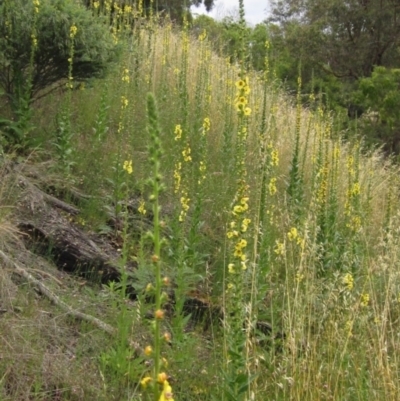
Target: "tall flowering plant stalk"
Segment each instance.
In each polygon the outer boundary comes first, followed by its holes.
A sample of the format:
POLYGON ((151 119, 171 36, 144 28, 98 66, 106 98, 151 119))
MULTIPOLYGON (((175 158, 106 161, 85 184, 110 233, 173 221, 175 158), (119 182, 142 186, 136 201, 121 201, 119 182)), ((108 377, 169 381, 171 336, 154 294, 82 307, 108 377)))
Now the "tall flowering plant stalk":
POLYGON ((152 192, 148 201, 152 204, 153 218, 153 230, 150 234, 153 242, 153 253, 151 260, 154 271, 155 285, 149 283, 148 287, 151 287, 154 291, 155 304, 154 305, 154 314, 152 323, 153 335, 153 345, 147 345, 143 353, 150 359, 152 359, 152 372, 146 375, 141 381, 142 386, 145 388, 149 387, 153 389, 153 400, 158 401, 173 400, 172 388, 168 381, 168 375, 164 370, 168 365, 167 359, 162 358, 161 349, 164 341, 170 342, 170 335, 167 333, 161 334, 162 324, 165 317, 164 305, 168 298, 166 294, 163 290, 163 287, 168 286, 170 281, 168 277, 162 277, 161 247, 162 248, 161 228, 159 197, 164 188, 160 171, 162 151, 160 136, 160 129, 158 125, 158 115, 155 100, 152 94, 148 94, 147 101, 148 127, 148 131, 150 135, 150 160, 152 168, 152 175, 149 180, 152 192))
MULTIPOLYGON (((241 53, 241 68, 238 79, 235 84, 236 88, 236 95, 234 103, 238 116, 238 125, 236 143, 236 153, 235 168, 237 180, 236 193, 229 212, 230 216, 227 233, 229 260, 226 278, 224 328, 225 337, 224 342, 225 357, 224 376, 224 400, 245 400, 251 379, 247 371, 246 342, 246 333, 243 329, 243 325, 246 321, 247 311, 245 288, 249 258, 249 238, 248 234, 251 221, 249 217, 249 186, 247 182, 246 155, 246 145, 248 133, 248 124, 251 112, 249 105, 250 84, 244 66, 244 49, 241 53)), ((245 26, 243 1, 239 0, 240 25, 245 26)))

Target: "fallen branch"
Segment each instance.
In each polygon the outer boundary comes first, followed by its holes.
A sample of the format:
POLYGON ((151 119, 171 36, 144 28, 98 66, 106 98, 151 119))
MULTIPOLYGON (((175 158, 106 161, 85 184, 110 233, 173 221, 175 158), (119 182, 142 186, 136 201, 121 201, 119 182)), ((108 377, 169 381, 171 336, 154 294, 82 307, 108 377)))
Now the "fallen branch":
POLYGON ((75 310, 70 306, 64 302, 56 295, 42 283, 31 275, 27 270, 20 266, 14 261, 9 258, 4 252, 0 251, 0 257, 3 261, 8 267, 13 269, 17 274, 23 277, 35 286, 40 292, 48 298, 55 304, 65 311, 69 315, 81 320, 89 322, 111 335, 113 335, 116 333, 116 329, 104 322, 97 318, 92 316, 75 310))

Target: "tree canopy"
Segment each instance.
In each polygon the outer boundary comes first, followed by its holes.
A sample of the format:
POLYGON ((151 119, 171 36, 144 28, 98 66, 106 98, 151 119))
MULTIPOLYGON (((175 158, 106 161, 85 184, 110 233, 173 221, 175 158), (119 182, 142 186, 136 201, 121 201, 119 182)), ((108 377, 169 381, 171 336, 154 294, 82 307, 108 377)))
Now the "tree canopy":
POLYGON ((286 43, 294 54, 308 59, 321 69, 339 78, 357 79, 371 75, 375 65, 391 67, 399 65, 400 59, 399 45, 400 37, 400 2, 393 0, 274 0, 272 4, 272 16, 270 20, 277 23, 284 28, 286 43))

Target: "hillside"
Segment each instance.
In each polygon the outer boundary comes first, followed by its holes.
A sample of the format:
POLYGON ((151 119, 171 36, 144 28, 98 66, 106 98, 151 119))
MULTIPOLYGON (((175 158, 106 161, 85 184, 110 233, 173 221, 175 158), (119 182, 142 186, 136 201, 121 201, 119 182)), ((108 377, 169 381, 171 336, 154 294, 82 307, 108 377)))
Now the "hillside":
POLYGON ((197 39, 165 22, 136 24, 130 37, 117 39, 124 42, 121 59, 107 78, 93 80, 75 90, 58 90, 34 103, 29 149, 2 154, 0 164, 0 400, 169 400, 172 386, 175 400, 399 400, 399 315, 400 311, 398 167, 377 152, 365 152, 361 143, 346 143, 335 129, 335 118, 314 103, 308 111, 285 96, 270 72, 261 75, 233 65, 213 53, 205 32, 197 39))

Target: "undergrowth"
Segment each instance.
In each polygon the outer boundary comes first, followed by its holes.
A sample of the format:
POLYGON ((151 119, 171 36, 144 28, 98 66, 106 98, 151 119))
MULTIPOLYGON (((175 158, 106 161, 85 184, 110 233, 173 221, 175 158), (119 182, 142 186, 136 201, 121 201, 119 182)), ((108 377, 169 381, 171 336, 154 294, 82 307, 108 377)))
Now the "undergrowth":
MULTIPOLYGON (((0 399, 126 400, 266 400, 399 400, 398 337, 400 308, 398 168, 377 151, 366 153, 361 142, 346 143, 335 129, 334 117, 316 104, 314 113, 300 106, 301 81, 296 105, 281 92, 271 73, 261 75, 247 69, 245 61, 236 66, 212 53, 205 31, 197 38, 190 37, 186 24, 179 31, 167 20, 160 21, 153 17, 145 23, 124 26, 133 34, 116 36, 126 47, 122 61, 108 78, 92 82, 91 86, 50 95, 36 102, 32 119, 39 158, 51 154, 51 173, 65 178, 61 186, 73 188, 88 196, 81 204, 80 227, 111 238, 120 251, 121 282, 77 293, 75 284, 62 294, 72 303, 89 301, 94 315, 102 314, 103 319, 118 328, 118 335, 111 340, 104 334, 71 322, 59 311, 27 291, 24 283, 13 284, 10 273, 1 271, 1 302, 23 305, 9 317, 1 317, 0 399), (187 307, 186 299, 199 299, 206 307, 198 313, 187 307), (135 301, 129 298, 127 287, 135 287, 135 301), (134 273, 126 269, 128 262, 137 264, 134 273), (72 341, 73 355, 67 352, 72 341)), ((2 181, 0 192, 0 247, 4 247, 11 229, 7 198, 8 184, 2 181)))

